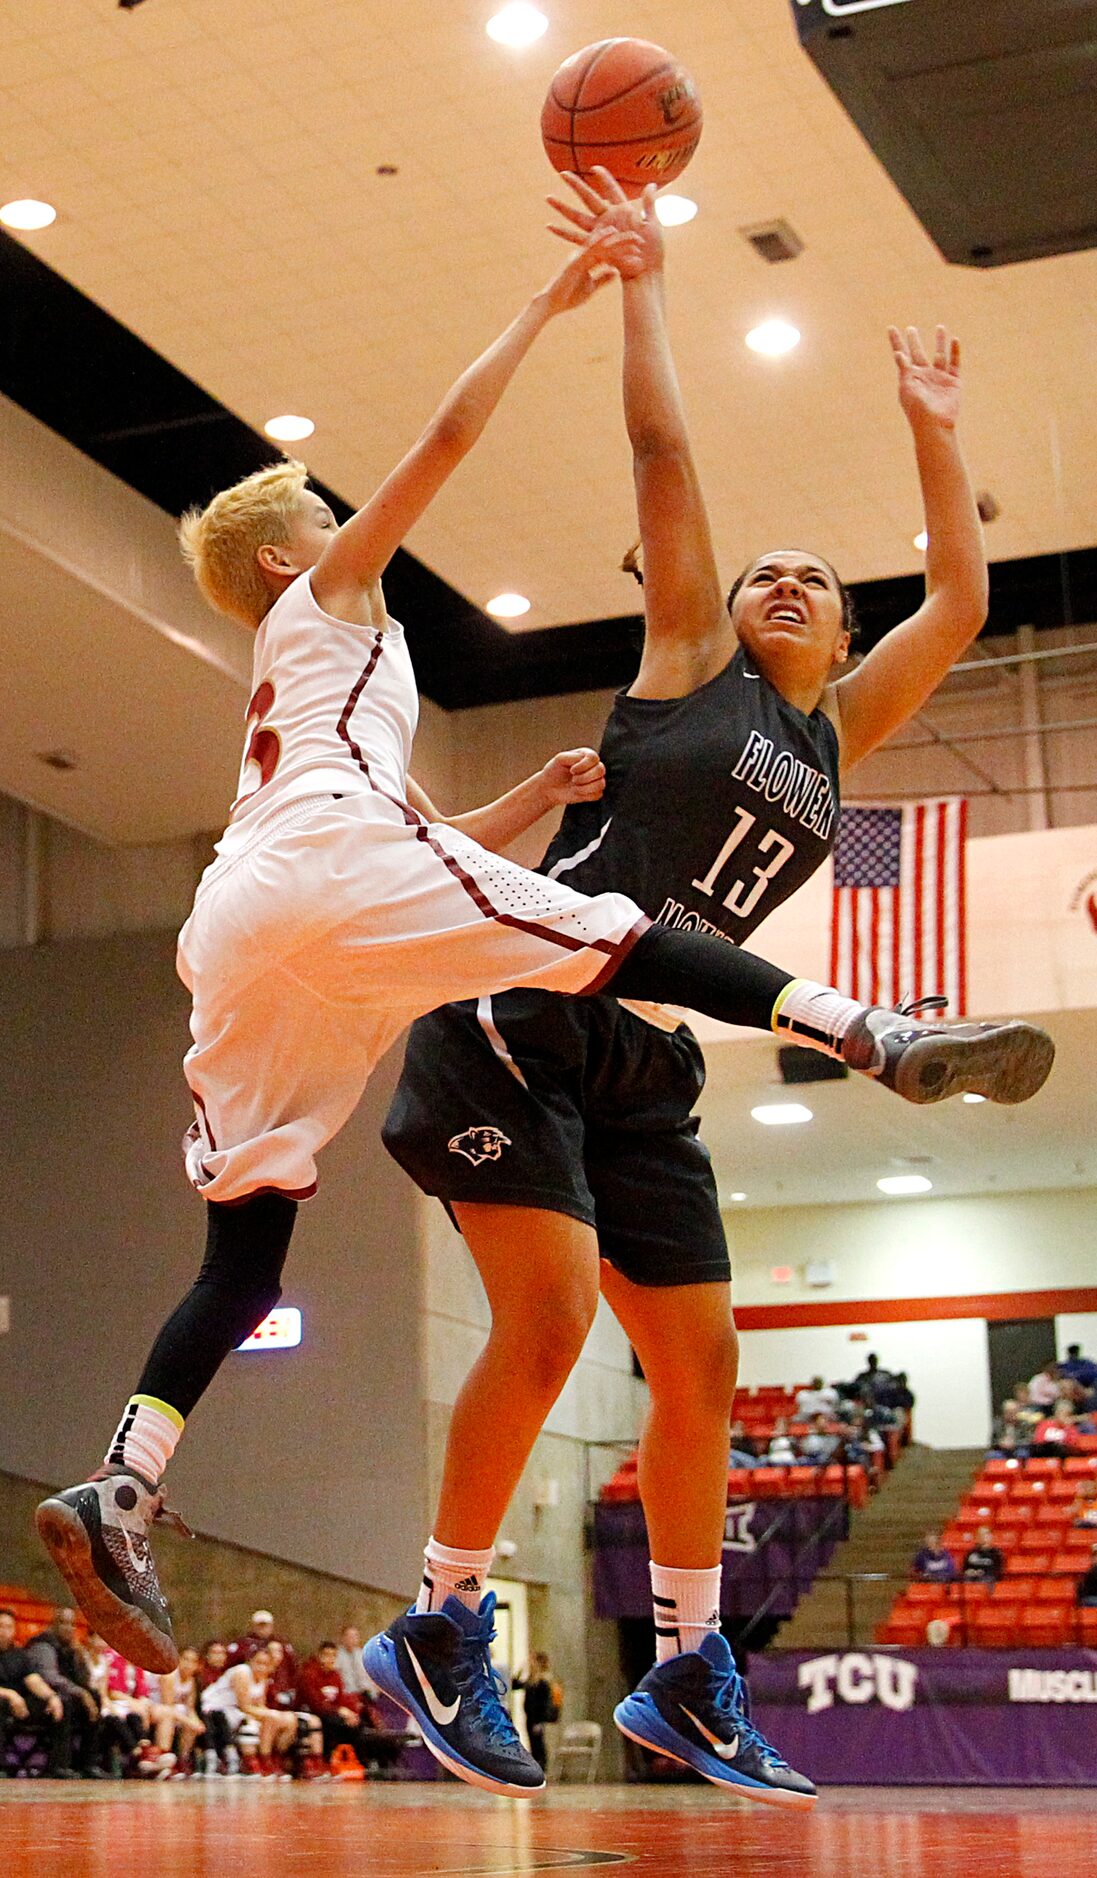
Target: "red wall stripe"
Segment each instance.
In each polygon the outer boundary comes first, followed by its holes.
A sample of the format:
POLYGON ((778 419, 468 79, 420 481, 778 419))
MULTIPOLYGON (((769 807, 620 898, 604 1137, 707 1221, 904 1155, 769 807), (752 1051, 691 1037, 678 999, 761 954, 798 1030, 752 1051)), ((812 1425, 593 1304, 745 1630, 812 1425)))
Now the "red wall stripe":
POLYGON ((974 1318, 991 1320, 1042 1319, 1064 1313, 1097 1312, 1097 1286, 949 1297, 861 1300, 736 1307, 735 1317, 739 1330, 758 1330, 974 1318))

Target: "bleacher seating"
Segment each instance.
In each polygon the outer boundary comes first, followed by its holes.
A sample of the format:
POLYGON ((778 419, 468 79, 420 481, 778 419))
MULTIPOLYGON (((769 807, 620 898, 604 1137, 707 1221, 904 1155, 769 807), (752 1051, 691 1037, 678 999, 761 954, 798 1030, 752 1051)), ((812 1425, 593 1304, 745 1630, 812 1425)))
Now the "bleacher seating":
POLYGON ((949 1643, 984 1648, 1053 1648, 1074 1644, 1097 1648, 1097 1609, 1079 1609, 1076 1602, 1078 1580, 1090 1566, 1097 1530, 1073 1528, 1070 1513, 1084 1479, 1097 1479, 1097 1437, 1087 1453, 1066 1458, 988 1459, 940 1538, 960 1571, 979 1527, 987 1526, 1003 1558, 1003 1575, 997 1583, 912 1583, 903 1590, 876 1641, 911 1649, 925 1643, 928 1623, 942 1618, 949 1624, 949 1643))
MULTIPOLYGON (((12 1610, 15 1618, 16 1628, 15 1643, 20 1646, 37 1634, 49 1628, 58 1605, 38 1598, 24 1587, 0 1585, 0 1608, 12 1610)), ((82 1644, 87 1635, 87 1623, 79 1613, 76 1626, 78 1639, 82 1644)))

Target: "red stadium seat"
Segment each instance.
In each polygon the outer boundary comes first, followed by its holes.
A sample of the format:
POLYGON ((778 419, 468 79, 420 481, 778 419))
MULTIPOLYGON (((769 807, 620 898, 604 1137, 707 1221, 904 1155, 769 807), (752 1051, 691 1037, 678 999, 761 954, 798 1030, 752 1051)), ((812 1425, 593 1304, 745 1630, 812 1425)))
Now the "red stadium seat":
POLYGON ((1061 1464, 1061 1457, 1039 1457, 1027 1460, 1024 1471, 1025 1477, 1029 1479, 1042 1477, 1049 1480, 1059 1475, 1061 1464))
POLYGON ((1035 1526, 1023 1532, 1020 1537, 1018 1549, 1022 1552, 1037 1552, 1049 1549, 1049 1536, 1047 1530, 1035 1526))
POLYGON ((727 1496, 730 1500, 750 1497, 752 1479, 754 1470, 745 1468, 729 1468, 727 1475, 727 1496))
POLYGON ((942 1587, 937 1583, 915 1581, 909 1585, 904 1595, 906 1603, 911 1606, 926 1606, 939 1604, 942 1599, 942 1587))
POLYGON ((1092 1649, 1097 1648, 1097 1608, 1082 1608, 1075 1612, 1076 1632, 1085 1647, 1092 1649))
POLYGON ((969 1642, 975 1647, 990 1648, 1006 1648, 1014 1646, 1018 1633, 1020 1612, 1019 1607, 991 1604, 972 1613, 968 1621, 969 1642))
POLYGON ((1065 1476, 1074 1479, 1081 1477, 1087 1477, 1097 1472, 1097 1453, 1092 1454, 1087 1453, 1069 1456, 1063 1463, 1062 1471, 1065 1476))
POLYGON ((1059 1648, 1072 1640, 1072 1624, 1073 1612, 1069 1606, 1042 1608, 1038 1605, 1022 1611, 1019 1629, 1019 1641, 1027 1648, 1059 1648))
POLYGON ((1039 1479, 1027 1479, 1022 1477, 1014 1479, 1010 1488, 1010 1502, 1034 1502, 1042 1499, 1046 1491, 1046 1481, 1039 1479))
MULTIPOLYGON (((996 1602, 1029 1602, 1035 1594, 1036 1587, 1040 1580, 1030 1575, 1016 1575, 1010 1570, 1014 1561, 1007 1561, 1006 1568, 1007 1574, 995 1589, 994 1598, 996 1602)), ((1027 1571, 1027 1561, 1021 1560, 1022 1567, 1027 1571)))
POLYGON ((1039 1578, 1036 1582, 1035 1600, 1042 1605, 1055 1604, 1072 1606, 1075 1600, 1076 1586, 1074 1580, 1052 1574, 1039 1578))
POLYGON ((1041 1575, 1051 1571, 1051 1551, 1039 1552, 1030 1551, 1015 1553, 1007 1564, 1019 1559, 1022 1563, 1024 1572, 1030 1575, 1041 1575))
POLYGON ((1068 1525, 1068 1514, 1062 1503, 1050 1499, 1037 1507, 1035 1523, 1038 1528, 1051 1525, 1064 1526, 1068 1525))
POLYGON ((1049 1499, 1053 1502, 1072 1503, 1077 1494, 1077 1482, 1061 1474, 1049 1486, 1049 1499))
POLYGON ((986 1461, 982 1470, 981 1478, 988 1481, 999 1479, 1008 1478, 1018 1469, 1019 1463, 1011 1458, 999 1458, 986 1461))
POLYGON ((894 1615, 877 1630, 877 1641, 881 1644, 894 1646, 904 1649, 916 1649, 925 1641, 924 1632, 925 1628, 924 1621, 894 1615))
POLYGON ((1053 1572, 1068 1574, 1075 1578, 1082 1576, 1088 1569, 1092 1560, 1092 1550, 1088 1546, 1083 1550, 1071 1547, 1068 1541, 1064 1548, 1053 1555, 1051 1568, 1053 1572))
POLYGON ((761 1466, 751 1471, 752 1492, 757 1497, 777 1497, 783 1494, 785 1489, 785 1469, 780 1467, 771 1467, 761 1466))

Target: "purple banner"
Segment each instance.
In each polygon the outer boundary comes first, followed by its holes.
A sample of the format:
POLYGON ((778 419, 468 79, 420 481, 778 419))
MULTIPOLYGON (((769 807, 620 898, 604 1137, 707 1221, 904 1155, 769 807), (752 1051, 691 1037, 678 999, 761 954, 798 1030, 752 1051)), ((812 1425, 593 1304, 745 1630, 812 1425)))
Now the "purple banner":
MULTIPOLYGON (((768 1609, 776 1616, 788 1616, 848 1530, 848 1516, 842 1500, 812 1497, 733 1502, 727 1509, 722 1560, 720 1612, 727 1617, 751 1616, 772 1595, 768 1609)), ((601 1617, 651 1617, 651 1605, 648 1543, 642 1508, 637 1502, 598 1504, 594 1524, 594 1584, 596 1613, 601 1617)))
POLYGON ((822 1653, 776 1652, 752 1658, 749 1677, 754 1720, 795 1767, 820 1783, 843 1785, 1097 1786, 1097 1652, 1080 1650, 1030 1651, 945 1649, 897 1653, 887 1648, 822 1653))

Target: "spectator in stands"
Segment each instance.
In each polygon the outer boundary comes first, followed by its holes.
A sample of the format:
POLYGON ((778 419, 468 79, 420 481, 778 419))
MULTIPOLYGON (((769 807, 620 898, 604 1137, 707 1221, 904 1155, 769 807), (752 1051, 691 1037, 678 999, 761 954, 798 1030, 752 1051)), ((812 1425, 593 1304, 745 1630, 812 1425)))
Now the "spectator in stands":
POLYGON ((1013 1388, 1011 1398, 1016 1404, 1018 1427, 1026 1439, 1031 1439, 1032 1432, 1037 1424, 1044 1417, 1045 1409, 1038 1406, 1032 1401, 1028 1384, 1019 1381, 1013 1388))
POLYGON ((162 1755, 176 1750, 178 1762, 187 1768, 193 1764, 196 1748, 204 1740, 205 1724, 198 1709, 200 1660, 196 1648, 183 1648, 176 1670, 161 1678, 160 1699, 153 1709, 156 1747, 162 1755))
POLYGON ((736 1420, 731 1424, 728 1463, 729 1467, 742 1468, 753 1468, 757 1463, 757 1456, 753 1442, 746 1432, 742 1420, 736 1420))
POLYGON ((362 1658, 362 1641, 359 1629, 353 1625, 345 1625, 341 1633, 336 1662, 345 1694, 352 1696, 365 1695, 375 1700, 379 1691, 367 1673, 362 1658))
POLYGON ((23 1723, 46 1738, 49 1770, 52 1775, 69 1760, 64 1735, 65 1711, 61 1698, 34 1669, 28 1653, 15 1645, 16 1623, 12 1610, 0 1608, 0 1777, 3 1773, 7 1740, 17 1724, 23 1723))
POLYGON ((926 1532, 924 1544, 912 1561, 912 1577, 924 1582, 952 1582, 957 1576, 956 1564, 950 1552, 942 1546, 938 1532, 931 1530, 926 1532))
POLYGON ((227 1666, 249 1661, 258 1649, 266 1647, 273 1639, 280 1642, 283 1654, 282 1661, 278 1666, 281 1673, 284 1664, 284 1678, 290 1685, 295 1684, 297 1667, 295 1655, 292 1646, 283 1638, 275 1638, 275 1627, 273 1615, 269 1610, 260 1609, 253 1612, 247 1633, 228 1645, 227 1666))
POLYGON ((1068 1348, 1065 1356, 1058 1365, 1059 1374, 1062 1378, 1078 1383, 1088 1393, 1097 1388, 1097 1362, 1083 1355, 1080 1344, 1074 1342, 1068 1348))
POLYGON ((1076 1499, 1070 1510, 1070 1518, 1074 1526, 1084 1528, 1097 1527, 1097 1479, 1090 1479, 1080 1482, 1076 1499))
POLYGON ((1033 1407, 1043 1410, 1053 1408, 1060 1394, 1058 1368, 1057 1364, 1052 1362, 1030 1380, 1028 1387, 1028 1400, 1033 1407))
POLYGON ((766 1465, 790 1465, 795 1463, 797 1459, 796 1449, 788 1431, 788 1420, 782 1417, 775 1421, 773 1435, 770 1440, 765 1458, 766 1465))
POLYGON ((288 1712, 297 1710, 297 1669, 295 1656, 280 1639, 272 1637, 267 1646, 272 1662, 272 1669, 268 1685, 268 1699, 272 1706, 288 1712))
MULTIPOLYGON (((258 1759, 245 1761, 246 1771, 271 1776, 277 1772, 274 1756, 290 1749, 297 1742, 297 1717, 272 1707, 267 1700, 267 1685, 274 1667, 268 1647, 261 1644, 246 1661, 231 1663, 222 1676, 204 1692, 201 1710, 208 1724, 214 1715, 223 1714, 233 1748, 241 1731, 254 1732, 258 1759)), ((215 1724, 212 1733, 221 1733, 219 1726, 215 1724)))
POLYGON ((96 1734, 96 1765, 116 1778, 139 1770, 143 1752, 150 1744, 147 1713, 143 1716, 126 1703, 115 1704, 111 1696, 110 1677, 115 1655, 100 1636, 94 1633, 88 1636, 83 1652, 88 1666, 89 1684, 99 1704, 99 1718, 96 1734))
POLYGON ((871 1352, 866 1359, 866 1368, 853 1378, 853 1386, 863 1403, 871 1405, 875 1403, 877 1389, 891 1383, 893 1379, 889 1371, 880 1368, 878 1356, 871 1352))
POLYGON ((1001 1412, 994 1422, 991 1439, 991 1450, 995 1455, 1005 1458, 1027 1454, 1031 1431, 1022 1424, 1019 1413, 1019 1406, 1013 1398, 1007 1398, 1002 1405, 1001 1412))
POLYGON ((314 1657, 305 1662, 299 1675, 299 1696, 303 1706, 318 1718, 321 1727, 324 1759, 329 1760, 336 1746, 346 1744, 351 1746, 363 1768, 378 1758, 376 1718, 367 1702, 365 1717, 362 1711, 362 1698, 345 1691, 338 1665, 338 1652, 334 1641, 324 1641, 314 1657))
POLYGON ((985 1525, 978 1527, 974 1544, 969 1550, 964 1560, 963 1574, 965 1579, 976 1582, 996 1582, 1002 1573, 1004 1564, 1002 1553, 993 1543, 993 1536, 989 1527, 985 1525))
POLYGON ((887 1381, 877 1385, 875 1392, 876 1406, 888 1410, 893 1420, 893 1425, 904 1431, 909 1425, 915 1398, 908 1384, 907 1372, 900 1371, 887 1381))
POLYGON ((228 1666, 228 1646, 223 1640, 211 1639, 202 1647, 199 1669, 199 1679, 201 1690, 209 1687, 221 1677, 228 1666))
POLYGON ((831 1416, 838 1405, 839 1398, 837 1389, 824 1384, 823 1376, 815 1375, 808 1387, 797 1392, 795 1400, 796 1418, 803 1423, 812 1422, 818 1415, 831 1416))
POLYGON ((1029 1452, 1035 1457, 1047 1458, 1078 1450, 1083 1433, 1078 1426, 1071 1402, 1064 1396, 1056 1401, 1051 1415, 1040 1421, 1035 1428, 1029 1452))
POLYGON ((91 1689, 87 1661, 76 1642, 76 1614, 69 1606, 56 1609, 50 1628, 29 1640, 26 1649, 33 1670, 62 1701, 66 1722, 60 1732, 63 1744, 59 1749, 57 1764, 51 1768, 54 1777, 67 1778, 76 1773, 94 1777, 96 1770, 96 1738, 100 1706, 91 1689))
POLYGON ((563 1697, 562 1688, 552 1675, 548 1655, 542 1651, 532 1652, 529 1666, 523 1676, 515 1675, 514 1687, 525 1691, 525 1721, 531 1752, 543 1770, 547 1768, 548 1754, 545 1732, 546 1726, 559 1720, 563 1697))
POLYGON ((1077 1594, 1077 1605, 1089 1608, 1097 1608, 1097 1543, 1092 1547, 1091 1562, 1087 1570, 1078 1581, 1077 1594))
POLYGON ((801 1440, 801 1453, 804 1460, 813 1465, 824 1465, 832 1459, 839 1446, 839 1437, 831 1431, 826 1414, 821 1412, 814 1416, 808 1433, 801 1440))

